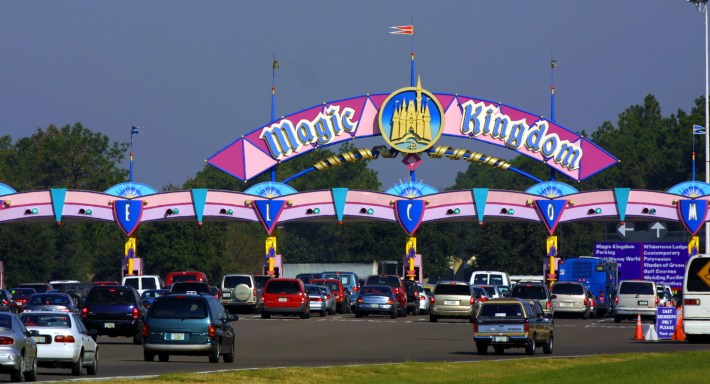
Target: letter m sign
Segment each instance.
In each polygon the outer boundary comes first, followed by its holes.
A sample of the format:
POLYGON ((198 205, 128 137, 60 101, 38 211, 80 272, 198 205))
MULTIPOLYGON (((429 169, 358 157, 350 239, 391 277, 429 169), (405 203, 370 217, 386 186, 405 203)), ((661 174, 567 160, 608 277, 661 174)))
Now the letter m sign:
POLYGON ((705 222, 708 207, 706 200, 692 200, 679 200, 677 205, 678 213, 680 220, 688 231, 695 236, 705 222))

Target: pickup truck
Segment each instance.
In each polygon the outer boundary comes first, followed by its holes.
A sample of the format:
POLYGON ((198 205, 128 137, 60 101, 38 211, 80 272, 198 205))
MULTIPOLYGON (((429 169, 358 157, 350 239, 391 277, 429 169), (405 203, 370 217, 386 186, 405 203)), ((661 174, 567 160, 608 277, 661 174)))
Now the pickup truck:
POLYGON ((525 348, 525 352, 529 355, 534 354, 538 345, 542 346, 545 354, 552 354, 554 335, 554 323, 552 317, 544 314, 541 304, 536 300, 530 300, 515 298, 498 298, 481 303, 473 323, 473 337, 476 344, 478 354, 483 355, 487 353, 488 346, 492 346, 496 354, 502 354, 506 348, 525 348))

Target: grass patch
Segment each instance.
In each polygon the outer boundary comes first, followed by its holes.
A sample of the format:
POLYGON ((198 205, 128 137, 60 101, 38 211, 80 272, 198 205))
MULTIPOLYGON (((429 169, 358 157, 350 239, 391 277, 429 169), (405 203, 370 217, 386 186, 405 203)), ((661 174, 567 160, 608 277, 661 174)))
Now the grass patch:
POLYGON ((105 380, 101 383, 124 384, 213 383, 234 382, 260 384, 294 384, 319 383, 370 384, 374 383, 389 384, 411 383, 416 384, 448 383, 545 384, 562 382, 577 384, 611 382, 618 384, 634 384, 696 382, 705 382, 710 375, 710 352, 693 352, 656 353, 605 355, 577 358, 529 358, 501 361, 484 361, 465 363, 409 363, 380 365, 315 368, 260 369, 208 374, 168 374, 149 379, 105 380))

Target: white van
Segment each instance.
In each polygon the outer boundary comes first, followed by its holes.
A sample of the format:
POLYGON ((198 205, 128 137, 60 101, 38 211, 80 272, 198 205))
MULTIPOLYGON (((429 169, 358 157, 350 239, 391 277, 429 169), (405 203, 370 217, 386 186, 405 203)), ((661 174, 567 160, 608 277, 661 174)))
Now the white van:
POLYGON ((710 339, 710 255, 706 254, 692 256, 688 262, 685 269, 682 294, 683 302, 682 308, 683 322, 683 330, 689 342, 695 342, 710 339))
POLYGON ((498 271, 474 271, 471 276, 470 281, 470 285, 503 285, 508 287, 512 287, 510 277, 507 273, 498 271))
POLYGON ((127 275, 122 278, 121 285, 133 287, 141 294, 146 290, 151 289, 161 289, 164 285, 161 278, 156 275, 127 275))

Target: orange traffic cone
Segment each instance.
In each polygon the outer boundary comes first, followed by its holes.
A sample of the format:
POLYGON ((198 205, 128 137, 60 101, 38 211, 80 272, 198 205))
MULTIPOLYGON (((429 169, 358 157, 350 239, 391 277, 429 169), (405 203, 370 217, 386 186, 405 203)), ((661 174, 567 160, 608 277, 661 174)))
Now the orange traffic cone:
POLYGON ((678 319, 674 333, 672 339, 678 341, 684 341, 686 340, 686 336, 683 329, 683 322, 682 305, 679 309, 678 314, 678 319))
POLYGON ((643 333, 641 318, 640 313, 639 315, 638 313, 637 318, 635 333, 634 340, 638 340, 642 341, 645 340, 643 333))

